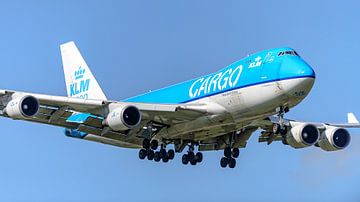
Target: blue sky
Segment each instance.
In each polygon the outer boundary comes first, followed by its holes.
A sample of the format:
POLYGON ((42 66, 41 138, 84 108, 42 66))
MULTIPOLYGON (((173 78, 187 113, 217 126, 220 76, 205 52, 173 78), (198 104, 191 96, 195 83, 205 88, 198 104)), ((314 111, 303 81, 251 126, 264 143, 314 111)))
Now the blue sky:
MULTIPOLYGON (((59 48, 60 44, 71 40, 75 41, 108 97, 114 100, 120 100, 145 92, 213 72, 254 52, 276 47, 287 46, 294 47, 317 72, 317 81, 311 93, 304 102, 290 112, 287 117, 303 120, 336 122, 345 121, 347 112, 352 111, 360 115, 359 101, 358 56, 360 46, 359 5, 357 1, 248 1, 165 1, 65 1, 3 1, 0 5, 0 34, 1 38, 0 65, 1 73, 0 88, 58 95, 66 95, 59 48)), ((352 143, 346 151, 327 153, 315 148, 296 150, 277 143, 270 146, 257 143, 258 132, 253 135, 246 149, 242 150, 236 169, 220 169, 219 162, 223 152, 208 152, 204 154, 205 162, 195 167, 181 165, 179 154, 172 163, 164 164, 138 160, 136 150, 129 150, 65 137, 61 128, 9 120, 1 118, 0 147, 0 201, 207 201, 305 201, 359 201, 360 169, 360 130, 352 130, 352 143)))

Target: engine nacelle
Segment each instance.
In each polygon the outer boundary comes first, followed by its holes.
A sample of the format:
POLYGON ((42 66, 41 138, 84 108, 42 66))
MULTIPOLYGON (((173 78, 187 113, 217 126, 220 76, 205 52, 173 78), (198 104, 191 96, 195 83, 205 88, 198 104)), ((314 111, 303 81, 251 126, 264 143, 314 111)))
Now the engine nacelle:
POLYGON ((334 127, 327 127, 325 131, 323 132, 322 133, 319 141, 318 144, 320 148, 326 151, 335 151, 340 150, 346 148, 349 144, 351 140, 351 137, 349 133, 346 129, 342 128, 334 127))
POLYGON ((106 124, 112 129, 116 131, 122 131, 126 130, 131 129, 139 125, 141 121, 141 114, 138 108, 134 106, 128 105, 123 105, 125 106, 120 106, 112 110, 107 117, 105 121, 106 124))
POLYGON ((27 118, 35 116, 38 112, 40 107, 39 101, 35 97, 28 95, 24 95, 26 96, 20 96, 13 99, 6 105, 5 111, 8 116, 14 119, 18 119, 27 118))
POLYGON ((311 146, 318 142, 320 135, 319 131, 317 127, 311 124, 306 123, 302 123, 297 125, 296 125, 291 128, 286 135, 286 141, 291 147, 298 148, 302 148, 311 146))

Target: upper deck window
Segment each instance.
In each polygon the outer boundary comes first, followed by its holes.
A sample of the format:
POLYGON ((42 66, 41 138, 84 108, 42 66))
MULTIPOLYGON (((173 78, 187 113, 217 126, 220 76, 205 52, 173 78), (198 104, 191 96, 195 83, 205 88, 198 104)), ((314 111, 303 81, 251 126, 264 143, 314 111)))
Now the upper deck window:
POLYGON ((278 56, 288 55, 299 56, 297 52, 295 51, 282 51, 278 53, 278 56))

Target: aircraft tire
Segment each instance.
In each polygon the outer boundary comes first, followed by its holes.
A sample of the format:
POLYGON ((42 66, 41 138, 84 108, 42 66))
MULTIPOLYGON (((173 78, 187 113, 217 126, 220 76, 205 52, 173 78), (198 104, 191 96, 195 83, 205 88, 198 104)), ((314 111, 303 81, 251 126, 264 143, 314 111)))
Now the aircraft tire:
POLYGON ((148 150, 148 151, 147 156, 148 160, 153 160, 154 158, 154 154, 155 156, 154 151, 150 150, 148 150))
POLYGON ((195 156, 196 161, 199 163, 201 163, 203 159, 203 154, 201 152, 197 152, 195 156))
POLYGON ((281 135, 284 136, 286 135, 288 131, 286 127, 283 128, 285 129, 281 129, 280 132, 281 135))
POLYGON ((197 160, 198 159, 194 158, 190 160, 190 164, 194 166, 197 164, 197 160))
POLYGON ((155 162, 159 162, 161 160, 161 156, 160 152, 156 151, 158 152, 155 152, 154 156, 154 160, 155 162))
POLYGON ((189 159, 187 154, 184 154, 182 157, 182 162, 185 166, 186 165, 189 163, 189 159))
POLYGON ((228 158, 231 158, 232 154, 231 147, 226 147, 224 150, 224 156, 228 158))
POLYGON ((236 159, 232 158, 228 160, 229 162, 228 163, 230 168, 235 168, 236 166, 236 159))
POLYGON ((166 163, 169 162, 169 158, 166 156, 167 157, 163 157, 162 160, 165 164, 166 163))
POLYGON ((234 158, 238 158, 240 153, 240 152, 239 148, 233 148, 232 153, 232 157, 234 158))
POLYGON ((161 148, 163 149, 160 149, 161 158, 166 158, 167 157, 167 153, 165 149, 161 148))
POLYGON ((143 143, 142 145, 144 149, 149 149, 150 145, 150 140, 149 139, 145 139, 144 138, 143 143))
POLYGON ((152 140, 150 143, 150 148, 153 150, 157 150, 159 144, 157 140, 152 140))
POLYGON ((145 159, 147 155, 147 151, 144 149, 140 149, 139 152, 139 157, 141 160, 145 159))
POLYGON ((228 160, 229 162, 228 158, 224 157, 222 157, 220 161, 220 164, 222 168, 226 168, 228 164, 228 160))
POLYGON ((190 161, 195 158, 195 156, 194 152, 190 151, 188 153, 188 157, 189 161, 190 161))
POLYGON ((175 156, 175 151, 171 149, 167 152, 167 156, 169 160, 173 160, 175 156))

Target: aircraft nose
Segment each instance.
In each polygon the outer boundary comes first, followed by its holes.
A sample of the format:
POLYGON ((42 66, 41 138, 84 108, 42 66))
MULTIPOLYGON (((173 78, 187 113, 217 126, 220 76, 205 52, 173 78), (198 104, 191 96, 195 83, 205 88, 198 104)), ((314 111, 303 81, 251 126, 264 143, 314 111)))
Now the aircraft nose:
POLYGON ((280 70, 280 77, 283 78, 296 78, 307 77, 314 78, 316 77, 315 72, 311 66, 301 59, 299 58, 286 58, 282 63, 280 70))
POLYGON ((294 57, 284 58, 284 59, 280 66, 279 75, 282 81, 279 83, 282 87, 283 92, 288 96, 290 105, 294 106, 300 102, 306 97, 311 90, 315 81, 315 73, 311 66, 301 59, 302 58, 294 57))

